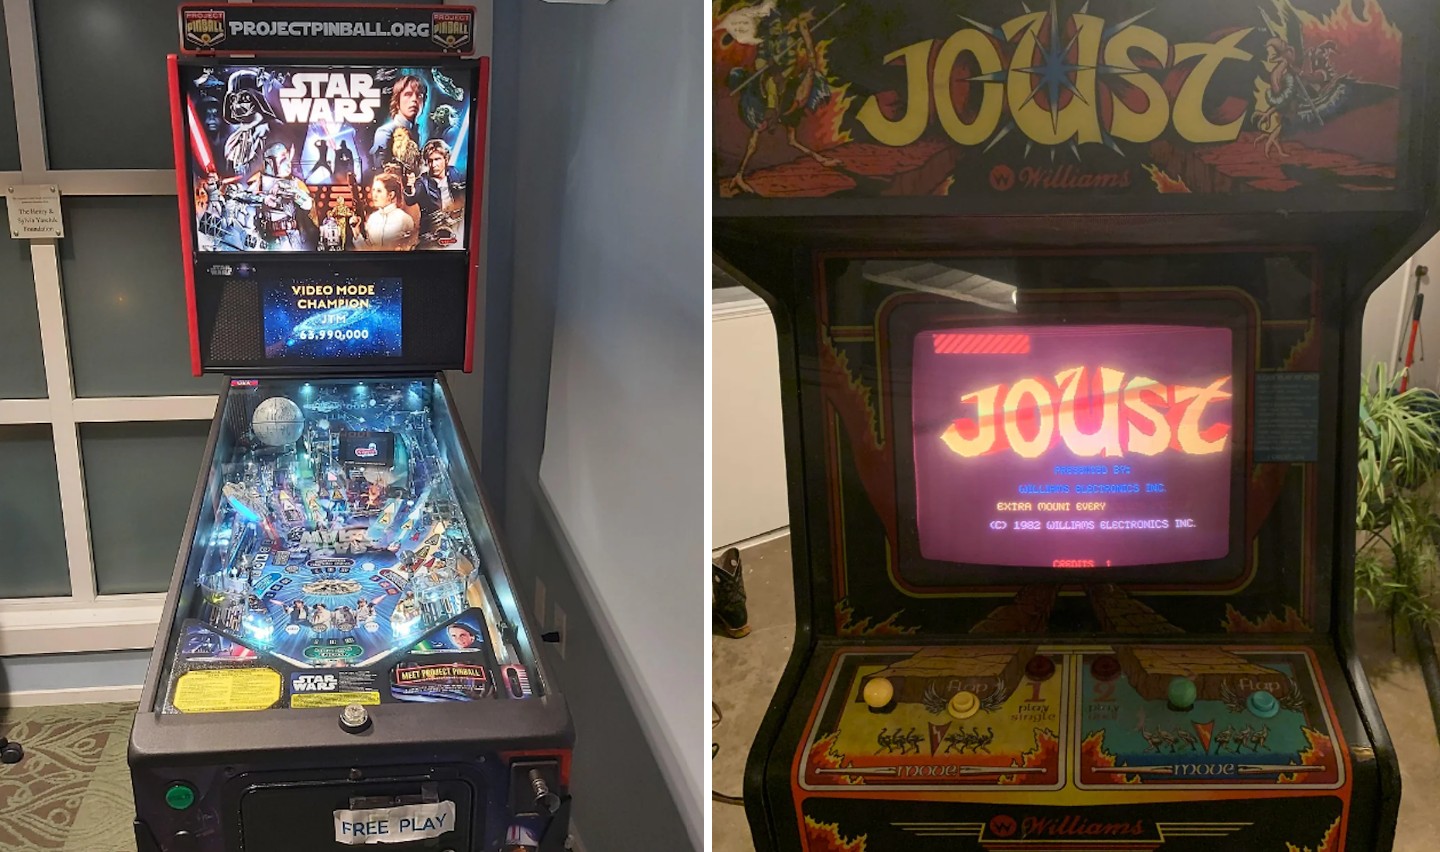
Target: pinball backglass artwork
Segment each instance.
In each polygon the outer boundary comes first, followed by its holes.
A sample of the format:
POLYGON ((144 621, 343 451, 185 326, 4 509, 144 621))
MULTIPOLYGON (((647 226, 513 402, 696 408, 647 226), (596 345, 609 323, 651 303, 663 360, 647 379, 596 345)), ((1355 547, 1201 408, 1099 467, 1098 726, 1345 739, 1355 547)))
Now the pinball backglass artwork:
POLYGON ((439 65, 327 66, 222 64, 185 66, 182 76, 195 215, 196 249, 201 252, 329 252, 429 250, 463 250, 466 243, 475 102, 474 70, 468 67, 439 65))

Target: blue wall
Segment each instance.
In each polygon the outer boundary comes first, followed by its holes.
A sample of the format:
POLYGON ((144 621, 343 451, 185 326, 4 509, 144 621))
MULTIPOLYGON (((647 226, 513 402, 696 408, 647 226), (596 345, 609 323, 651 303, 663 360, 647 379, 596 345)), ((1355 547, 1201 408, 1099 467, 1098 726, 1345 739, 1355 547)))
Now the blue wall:
POLYGON ((576 823, 590 852, 635 849, 681 850, 703 846, 705 714, 703 672, 708 619, 704 616, 704 334, 708 268, 704 251, 703 4, 670 0, 617 0, 601 7, 522 2, 496 4, 486 334, 483 478, 497 500, 519 592, 528 599, 538 576, 568 617, 566 657, 548 656, 576 717, 578 742, 573 777, 576 823))
POLYGON ((0 658, 0 692, 18 692, 95 687, 137 687, 143 683, 150 655, 150 650, 136 650, 72 654, 38 655, 0 658))

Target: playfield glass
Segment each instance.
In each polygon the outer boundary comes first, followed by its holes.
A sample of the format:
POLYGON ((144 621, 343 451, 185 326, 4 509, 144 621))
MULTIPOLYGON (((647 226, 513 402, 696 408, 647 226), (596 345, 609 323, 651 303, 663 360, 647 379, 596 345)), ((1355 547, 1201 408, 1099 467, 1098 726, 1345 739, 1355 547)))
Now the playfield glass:
POLYGON ((199 492, 200 511, 181 586, 179 612, 165 687, 157 697, 162 713, 189 713, 405 702, 470 701, 528 697, 540 691, 519 629, 508 587, 500 599, 491 575, 498 558, 440 386, 433 378, 409 379, 297 381, 233 380, 222 409, 210 468, 199 492))
POLYGON ((1233 461, 1233 336, 1230 328, 1180 325, 1039 324, 951 328, 921 332, 913 341, 912 403, 917 524, 920 552, 928 560, 980 566, 1032 566, 1079 571, 1127 566, 1211 561, 1225 558, 1230 550, 1233 461))

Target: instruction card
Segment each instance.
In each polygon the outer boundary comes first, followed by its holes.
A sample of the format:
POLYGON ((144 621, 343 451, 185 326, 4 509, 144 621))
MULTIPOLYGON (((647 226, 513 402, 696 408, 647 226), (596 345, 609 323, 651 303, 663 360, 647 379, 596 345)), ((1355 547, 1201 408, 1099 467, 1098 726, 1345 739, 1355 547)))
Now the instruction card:
POLYGON ((455 828, 455 804, 449 800, 440 802, 371 809, 334 811, 335 841, 340 844, 357 845, 409 842, 439 837, 455 828))
POLYGON ((183 674, 176 680, 173 690, 172 705, 182 713, 250 711, 270 708, 281 698, 282 685, 280 673, 272 668, 256 668, 192 670, 183 674))

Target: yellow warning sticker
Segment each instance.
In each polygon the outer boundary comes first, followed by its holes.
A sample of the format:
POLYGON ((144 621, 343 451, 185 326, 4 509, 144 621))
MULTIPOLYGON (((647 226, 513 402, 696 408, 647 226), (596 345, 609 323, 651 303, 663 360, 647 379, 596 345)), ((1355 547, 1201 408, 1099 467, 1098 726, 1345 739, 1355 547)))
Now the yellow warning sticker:
POLYGON ((176 681, 172 703, 181 713, 195 713, 262 710, 273 706, 281 698, 282 682, 280 673, 271 668, 256 668, 203 670, 190 671, 180 676, 176 681))
POLYGON ((352 692, 315 693, 296 694, 291 697, 291 707, 297 709, 321 707, 330 707, 345 706, 350 704, 377 705, 381 703, 379 691, 358 691, 352 692))

